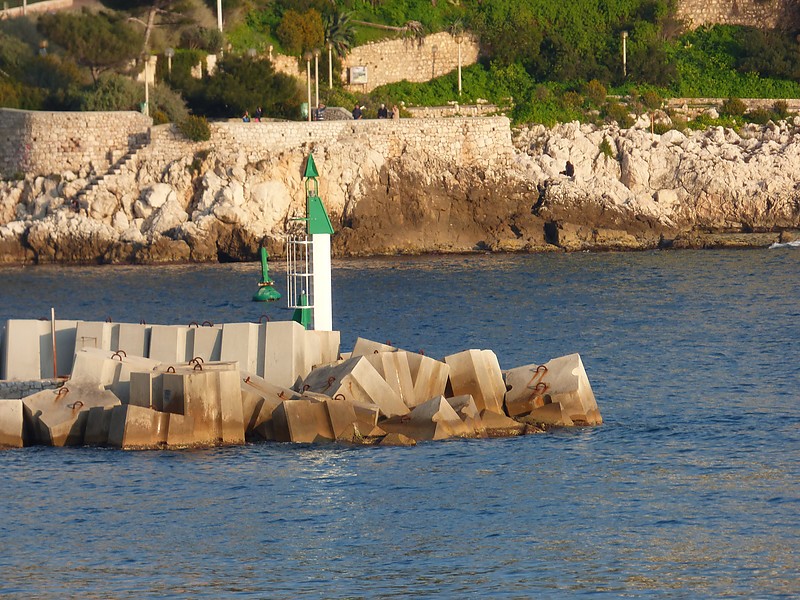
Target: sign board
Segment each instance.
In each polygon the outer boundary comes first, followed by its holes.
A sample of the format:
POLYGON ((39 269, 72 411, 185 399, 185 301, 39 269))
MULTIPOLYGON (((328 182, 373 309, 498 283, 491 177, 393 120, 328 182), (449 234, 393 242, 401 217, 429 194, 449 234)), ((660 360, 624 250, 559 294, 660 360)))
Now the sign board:
POLYGON ((367 66, 355 66, 349 68, 349 80, 350 84, 368 84, 367 70, 367 66))

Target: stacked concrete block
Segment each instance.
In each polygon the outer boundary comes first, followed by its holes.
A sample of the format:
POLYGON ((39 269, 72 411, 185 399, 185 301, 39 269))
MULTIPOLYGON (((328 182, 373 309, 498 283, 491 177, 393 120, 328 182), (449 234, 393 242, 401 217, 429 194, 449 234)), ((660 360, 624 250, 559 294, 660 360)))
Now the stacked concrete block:
POLYGON ((158 410, 160 407, 163 396, 162 377, 162 373, 151 371, 144 372, 132 372, 130 376, 128 404, 158 410))
POLYGON ((108 322, 78 321, 76 330, 75 352, 85 349, 109 350, 111 348, 112 336, 112 324, 108 322))
POLYGON ((92 385, 83 385, 76 382, 62 387, 57 390, 46 390, 23 399, 25 419, 31 424, 31 429, 38 443, 53 446, 70 446, 83 444, 86 426, 90 408, 101 407, 107 408, 119 405, 120 401, 114 394, 106 390, 102 390, 92 385))
MULTIPOLYGON (((110 423, 107 441, 110 446, 125 449, 141 449, 162 447, 167 444, 168 432, 172 415, 147 408, 128 404, 113 408, 110 423)), ((189 444, 174 444, 177 446, 189 444)))
POLYGON ((552 402, 534 409, 528 414, 520 418, 522 422, 537 426, 545 425, 563 427, 570 427, 575 424, 562 404, 558 402, 552 402))
POLYGON ((307 374, 306 368, 305 335, 306 330, 300 324, 293 321, 282 321, 278 322, 268 322, 265 326, 265 345, 263 377, 275 385, 286 387, 292 387, 307 374))
POLYGON ((377 405, 384 416, 389 417, 407 414, 409 410, 396 393, 364 356, 355 356, 339 364, 324 366, 313 370, 303 382, 303 389, 328 395, 333 398, 354 402, 368 403, 377 405))
POLYGON ((412 408, 420 403, 414 392, 414 387, 408 362, 408 352, 379 352, 371 354, 365 354, 364 356, 395 392, 407 407, 412 408))
POLYGON ((129 356, 136 356, 145 357, 149 355, 150 339, 150 329, 147 325, 141 324, 119 323, 112 326, 111 346, 111 350, 124 352, 129 356))
POLYGON ((109 435, 112 415, 114 408, 118 408, 117 406, 111 407, 96 406, 89 409, 83 443, 86 445, 103 446, 107 444, 109 435))
POLYGON ((505 415, 502 415, 492 411, 484 410, 480 414, 481 419, 488 437, 506 437, 522 435, 526 432, 526 425, 515 420, 505 415))
POLYGON ((146 358, 135 356, 124 356, 119 352, 101 351, 90 349, 85 349, 75 353, 75 362, 70 381, 96 385, 112 391, 124 403, 128 403, 130 399, 130 381, 133 373, 142 372, 149 372, 159 366, 159 362, 146 358))
POLYGON ((163 392, 161 409, 166 412, 189 417, 193 420, 193 443, 211 445, 219 443, 228 444, 244 443, 244 423, 239 370, 227 363, 226 368, 213 369, 206 365, 196 371, 183 368, 173 373, 167 372, 162 374, 162 388, 163 392))
MULTIPOLYGON (((18 381, 33 380, 53 377, 53 354, 52 325, 50 321, 30 320, 7 320, 5 327, 2 361, 2 373, 4 379, 18 381)), ((55 324, 57 363, 58 376, 69 373, 72 363, 75 346, 75 336, 77 321, 67 321, 57 320, 55 324)))
POLYGON ((446 363, 434 359, 420 354, 409 352, 405 352, 414 385, 414 395, 416 405, 438 396, 445 395, 450 368, 446 363))
POLYGON ((238 362, 240 370, 252 374, 263 372, 258 366, 263 363, 263 348, 261 352, 261 360, 259 360, 259 324, 251 323, 227 323, 222 326, 220 360, 238 362))
POLYGON ((313 367, 334 363, 339 359, 339 352, 341 335, 339 331, 327 331, 307 330, 305 335, 312 338, 317 338, 319 341, 319 355, 313 357, 312 364, 308 365, 308 373, 313 367))
POLYGON ((503 403, 505 392, 505 383, 495 354, 489 350, 468 350, 445 357, 445 362, 450 368, 450 385, 454 396, 470 394, 479 410, 486 410, 500 414, 504 414, 503 403))
POLYGON ((276 441, 300 443, 330 442, 335 441, 336 437, 330 423, 325 403, 304 399, 283 401, 273 412, 274 429, 276 441))
POLYGON ((462 437, 474 436, 475 432, 469 428, 444 397, 440 396, 431 399, 415 407, 407 416, 391 418, 380 423, 381 428, 391 433, 400 433, 417 441, 426 441, 462 437))
POLYGON ((462 395, 446 399, 447 401, 465 424, 469 431, 473 432, 476 437, 484 437, 487 435, 485 426, 481 417, 480 412, 472 396, 470 395, 462 395))
POLYGON ((300 394, 288 388, 273 385, 262 378, 254 375, 249 375, 240 381, 243 409, 243 417, 246 437, 257 437, 264 440, 275 440, 274 427, 272 413, 283 400, 295 400, 301 398, 300 394))
MULTIPOLYGON (((553 359, 543 365, 529 365, 513 369, 504 374, 507 390, 505 402, 510 415, 522 417, 555 402, 560 404, 566 416, 575 424, 593 425, 602 423, 602 419, 579 353, 553 359)), ((550 408, 540 414, 555 417, 557 410, 550 408)))
POLYGON ((147 357, 165 363, 182 363, 192 358, 187 355, 187 337, 188 327, 182 326, 153 325, 151 328, 149 349, 147 357))
POLYGON ((217 361, 222 360, 222 328, 217 326, 209 327, 194 327, 189 329, 187 343, 190 349, 191 358, 199 357, 206 362, 217 361))
POLYGON ((357 339, 350 357, 363 356, 370 354, 377 354, 383 352, 396 352, 399 350, 391 345, 373 341, 359 337, 357 339))
POLYGON ((21 400, 8 400, 0 399, 0 448, 19 448, 25 446, 26 436, 23 413, 23 405, 21 400))

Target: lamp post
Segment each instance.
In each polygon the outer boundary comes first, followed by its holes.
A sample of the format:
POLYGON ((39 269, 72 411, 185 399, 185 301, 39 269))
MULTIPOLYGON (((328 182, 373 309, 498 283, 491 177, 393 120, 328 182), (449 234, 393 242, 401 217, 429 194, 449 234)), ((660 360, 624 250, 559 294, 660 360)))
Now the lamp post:
POLYGON ((310 51, 306 51, 302 57, 306 60, 307 66, 306 72, 307 76, 307 88, 308 110, 307 119, 310 123, 311 119, 311 85, 310 66, 310 62, 313 55, 310 51))
POLYGON ((319 78, 318 67, 319 57, 322 51, 318 48, 314 48, 313 52, 315 65, 315 108, 319 108, 319 78))
POLYGON ((146 116, 150 116, 149 105, 149 88, 148 65, 149 61, 147 56, 144 63, 145 94, 145 97, 143 114, 146 116))
POLYGON ((628 32, 623 30, 621 34, 622 36, 622 53, 623 75, 625 77, 627 77, 627 65, 626 48, 626 44, 628 36, 628 32))
POLYGON ((164 52, 167 58, 168 62, 168 77, 171 81, 171 77, 172 59, 175 54, 175 50, 171 47, 167 47, 164 52))
POLYGON ((332 53, 333 45, 329 40, 326 45, 328 52, 328 65, 329 85, 329 89, 332 89, 332 53))
POLYGON ((433 45, 432 48, 432 78, 435 78, 435 68, 436 54, 438 50, 438 45, 433 45))
POLYGON ((217 21, 218 29, 221 33, 223 30, 222 6, 222 0, 217 0, 217 21))
POLYGON ((460 98, 462 91, 462 50, 461 46, 463 39, 463 34, 459 32, 455 35, 455 39, 457 43, 458 49, 458 94, 460 98))

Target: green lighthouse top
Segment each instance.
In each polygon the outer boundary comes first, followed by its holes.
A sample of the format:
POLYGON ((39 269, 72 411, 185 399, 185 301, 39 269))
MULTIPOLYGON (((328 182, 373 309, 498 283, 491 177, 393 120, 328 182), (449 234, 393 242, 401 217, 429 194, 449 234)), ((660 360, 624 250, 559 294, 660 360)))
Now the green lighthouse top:
POLYGON ((319 175, 312 154, 309 154, 305 170, 303 177, 306 178, 315 178, 319 177, 319 175))

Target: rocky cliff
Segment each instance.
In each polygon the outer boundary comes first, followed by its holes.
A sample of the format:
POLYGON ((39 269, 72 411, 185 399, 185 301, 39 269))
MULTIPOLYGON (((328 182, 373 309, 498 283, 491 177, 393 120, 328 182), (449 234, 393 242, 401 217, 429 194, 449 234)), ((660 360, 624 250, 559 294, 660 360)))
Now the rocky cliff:
POLYGON ((537 126, 512 132, 506 118, 357 123, 281 124, 282 128, 316 126, 289 140, 287 130, 265 144, 269 124, 219 124, 208 144, 191 144, 166 126, 152 129, 150 143, 104 174, 91 167, 0 183, 0 260, 6 262, 147 263, 254 259, 262 242, 275 255, 282 255, 286 233, 296 227, 305 210, 302 170, 307 154, 313 152, 320 174, 320 192, 334 223, 333 249, 337 256, 433 252, 595 250, 767 244, 791 238, 800 225, 800 121, 746 127, 738 132, 729 129, 651 134, 646 117, 630 130, 567 123, 551 129, 537 126))

